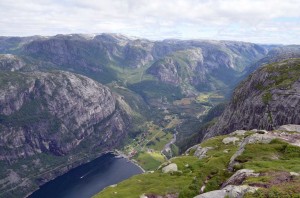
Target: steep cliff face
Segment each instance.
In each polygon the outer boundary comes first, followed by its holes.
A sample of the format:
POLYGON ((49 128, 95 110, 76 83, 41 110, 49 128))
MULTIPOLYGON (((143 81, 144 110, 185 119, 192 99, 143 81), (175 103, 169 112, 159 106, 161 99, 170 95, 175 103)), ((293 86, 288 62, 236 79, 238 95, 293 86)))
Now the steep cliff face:
POLYGON ((110 91, 110 89, 86 77, 67 72, 57 71, 50 72, 0 72, 0 163, 2 167, 0 183, 1 196, 8 197, 21 197, 37 188, 37 186, 46 182, 76 166, 98 156, 104 152, 111 150, 120 144, 121 140, 126 134, 126 130, 129 123, 129 117, 118 102, 119 97, 110 91))
POLYGON ((284 124, 300 124, 300 119, 299 115, 300 111, 300 59, 288 59, 280 62, 267 65, 257 70, 251 75, 235 89, 232 100, 226 108, 224 112, 212 127, 209 128, 205 138, 207 138, 221 134, 225 134, 233 130, 240 129, 249 129, 253 128, 264 129, 273 129, 284 124))
POLYGON ((53 72, 49 73, 36 72, 32 73, 8 73, 2 74, 1 93, 0 100, 1 130, 1 134, 0 138, 1 146, 6 151, 1 153, 0 159, 9 161, 43 152, 58 155, 66 155, 83 141, 89 140, 91 148, 96 147, 101 145, 104 150, 109 148, 123 136, 125 132, 125 124, 121 115, 121 111, 117 106, 115 97, 109 89, 85 77, 66 72, 53 72))
MULTIPOLYGON (((190 83, 193 81, 193 77, 198 76, 200 79, 201 75, 200 72, 196 72, 198 64, 203 64, 203 56, 200 49, 187 49, 189 50, 179 51, 161 59, 152 64, 151 66, 147 71, 147 73, 151 74, 159 79, 160 81, 173 84, 178 85, 185 82, 190 83)), ((202 73, 206 73, 203 70, 202 73)))
POLYGON ((149 41, 140 39, 132 40, 123 36, 105 34, 92 37, 81 35, 59 35, 52 37, 39 39, 26 43, 22 48, 22 53, 34 57, 50 61, 57 65, 73 67, 79 66, 88 69, 99 71, 108 64, 114 64, 134 68, 138 68, 147 64, 154 59, 151 54, 153 43, 149 41))

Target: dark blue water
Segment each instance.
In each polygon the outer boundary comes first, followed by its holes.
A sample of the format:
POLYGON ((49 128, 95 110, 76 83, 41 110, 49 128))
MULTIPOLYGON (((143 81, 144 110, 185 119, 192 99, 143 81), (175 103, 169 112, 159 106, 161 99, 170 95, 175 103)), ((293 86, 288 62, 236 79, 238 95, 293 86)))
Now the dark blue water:
POLYGON ((115 158, 115 156, 111 154, 106 154, 86 164, 80 166, 71 170, 65 174, 45 184, 38 190, 27 198, 88 198, 94 195, 106 187, 110 185, 115 184, 136 174, 142 173, 141 169, 132 163, 123 158, 115 158))

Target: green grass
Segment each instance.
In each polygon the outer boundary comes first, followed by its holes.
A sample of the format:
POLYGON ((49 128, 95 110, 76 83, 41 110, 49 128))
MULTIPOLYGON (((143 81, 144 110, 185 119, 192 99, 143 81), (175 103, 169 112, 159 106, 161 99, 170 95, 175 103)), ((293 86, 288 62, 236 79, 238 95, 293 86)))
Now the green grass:
POLYGON ((252 169, 258 172, 264 172, 273 170, 276 171, 300 172, 300 148, 296 146, 289 145, 288 143, 278 140, 273 140, 269 145, 261 144, 252 144, 246 145, 246 148, 242 155, 237 158, 237 161, 243 162, 243 168, 252 169))
POLYGON ((130 198, 137 197, 137 198, 141 195, 145 193, 152 194, 161 194, 174 193, 180 191, 185 186, 191 182, 191 178, 186 176, 173 175, 169 174, 157 173, 150 173, 148 174, 138 175, 131 178, 120 183, 119 183, 117 187, 108 187, 102 192, 93 197, 106 198, 130 198))
MULTIPOLYGON (((154 195, 163 195, 175 193, 179 193, 179 198, 192 197, 198 194, 201 187, 205 182, 205 192, 219 189, 223 182, 227 180, 233 173, 227 170, 228 164, 231 157, 238 149, 238 144, 223 144, 222 141, 228 135, 211 138, 201 144, 202 147, 215 147, 207 152, 207 157, 200 160, 193 156, 194 150, 191 151, 189 156, 183 156, 172 158, 170 161, 177 164, 179 172, 163 174, 161 168, 157 170, 152 174, 146 174, 135 176, 122 182, 116 187, 109 187, 94 197, 138 197, 143 194, 154 195)), ((252 169, 257 172, 262 174, 258 177, 250 177, 245 180, 243 184, 260 184, 262 185, 269 184, 281 174, 288 174, 288 172, 300 172, 300 148, 289 144, 280 140, 276 139, 267 144, 250 144, 246 145, 245 150, 237 159, 240 164, 235 167, 239 169, 243 168, 252 169)), ((299 194, 299 176, 283 185, 273 185, 268 189, 263 188, 254 194, 247 194, 246 197, 297 197, 299 194)), ((244 138, 252 133, 247 131, 244 138)), ((244 137, 238 136, 241 140, 244 137)), ((150 158, 144 155, 143 158, 150 158)))
MULTIPOLYGON (((220 145, 217 150, 210 151, 208 158, 201 160, 193 156, 183 156, 172 158, 171 162, 177 164, 179 172, 176 172, 172 174, 163 174, 160 169, 151 174, 146 174, 133 177, 121 183, 116 187, 112 188, 107 188, 95 197, 138 197, 143 193, 164 195, 170 193, 179 193, 179 197, 192 197, 198 194, 201 187, 207 179, 207 191, 218 189, 224 180, 225 181, 231 175, 226 168, 231 156, 235 151, 235 145, 225 145, 221 143, 223 137, 216 137, 218 138, 211 139, 204 143, 202 146, 220 145), (222 151, 227 148, 230 152, 226 154, 222 151), (117 191, 117 195, 113 193, 117 191)), ((151 159, 149 154, 143 153, 140 157, 145 161, 149 160, 153 165, 153 159, 151 159)))
POLYGON ((284 182, 280 184, 274 185, 270 188, 262 188, 257 191, 254 193, 248 193, 243 197, 246 198, 258 198, 256 197, 265 198, 263 197, 272 198, 300 198, 300 187, 299 189, 300 183, 300 177, 296 178, 293 178, 295 179, 291 182, 284 182))
POLYGON ((181 92, 180 88, 173 85, 168 84, 152 80, 146 80, 141 82, 129 85, 128 87, 132 90, 139 94, 147 101, 148 101, 153 98, 160 99, 161 99, 162 96, 166 97, 168 101, 172 101, 177 100, 183 98, 183 94, 181 92))
POLYGON ((178 192, 182 190, 193 182, 193 177, 197 175, 195 171, 194 174, 192 170, 196 170, 199 166, 199 160, 194 157, 187 156, 182 159, 177 159, 171 160, 178 164, 178 168, 184 173, 163 173, 159 170, 154 173, 151 173, 140 175, 135 176, 118 184, 118 186, 113 188, 111 186, 103 191, 94 197, 99 197, 103 198, 108 197, 120 197, 125 198, 138 197, 144 193, 149 194, 157 194, 164 195, 170 193, 174 193, 178 192), (186 168, 185 164, 189 164, 190 166, 186 168))
POLYGON ((147 144, 148 148, 153 149, 158 151, 162 150, 167 143, 172 139, 173 135, 169 133, 166 133, 162 131, 158 131, 156 135, 155 134, 155 138, 151 138, 153 139, 147 144))
POLYGON ((141 151, 143 152, 139 152, 134 158, 139 164, 140 165, 146 170, 153 170, 157 169, 160 165, 160 164, 164 162, 164 158, 163 157, 160 153, 154 152, 150 153, 150 152, 141 151))

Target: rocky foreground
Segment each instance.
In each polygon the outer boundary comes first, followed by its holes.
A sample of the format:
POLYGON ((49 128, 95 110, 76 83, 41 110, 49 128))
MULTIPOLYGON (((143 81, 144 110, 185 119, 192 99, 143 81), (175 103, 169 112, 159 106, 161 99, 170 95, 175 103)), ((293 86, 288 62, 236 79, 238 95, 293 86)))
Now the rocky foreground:
POLYGON ((95 196, 103 198, 110 197, 172 198, 186 198, 190 197, 203 198, 217 198, 232 197, 236 198, 247 197, 300 197, 300 131, 300 125, 284 125, 275 130, 270 131, 253 129, 249 131, 243 130, 238 130, 226 135, 211 138, 198 145, 192 147, 186 151, 185 155, 173 158, 166 164, 163 164, 158 170, 138 175, 106 189, 95 196))

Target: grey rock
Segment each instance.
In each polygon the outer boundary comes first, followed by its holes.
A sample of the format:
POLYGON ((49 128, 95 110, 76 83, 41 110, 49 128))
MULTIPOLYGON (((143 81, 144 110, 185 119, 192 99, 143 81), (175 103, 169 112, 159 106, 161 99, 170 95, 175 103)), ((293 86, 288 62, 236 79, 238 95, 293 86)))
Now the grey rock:
POLYGON ((247 192, 253 193, 258 189, 257 187, 253 187, 245 185, 239 186, 229 185, 221 190, 209 191, 211 192, 204 193, 194 197, 195 198, 223 198, 227 197, 234 198, 241 198, 245 195, 243 194, 249 193, 247 192))
POLYGON ((297 176, 295 177, 300 176, 300 174, 295 172, 290 172, 291 177, 292 176, 297 176))
POLYGON ((259 173, 254 173, 254 171, 249 169, 242 169, 237 171, 227 180, 227 181, 222 184, 222 188, 223 188, 229 185, 241 185, 246 178, 252 176, 250 177, 255 177, 259 176, 259 173))
POLYGON ((194 197, 195 198, 224 198, 227 194, 228 193, 224 190, 214 190, 216 191, 212 191, 205 193, 199 195, 194 197))
POLYGON ((222 142, 222 143, 227 144, 231 143, 235 144, 236 141, 239 141, 239 138, 235 137, 227 137, 223 139, 222 142))
POLYGON ((172 163, 168 165, 163 168, 162 167, 162 172, 165 173, 173 172, 178 171, 178 169, 177 164, 173 163, 172 163))
POLYGON ((245 194, 249 192, 249 193, 253 193, 259 189, 256 187, 252 187, 247 185, 243 185, 239 186, 229 185, 222 189, 226 191, 228 197, 229 196, 231 198, 243 198, 245 194))
POLYGON ((164 60, 155 62, 146 72, 155 76, 161 81, 174 84, 177 85, 180 83, 180 78, 177 71, 176 64, 173 59, 169 58, 164 58, 164 60))
POLYGON ((257 134, 253 134, 250 136, 245 140, 248 143, 246 144, 251 144, 260 143, 267 144, 271 142, 272 140, 276 138, 277 137, 271 136, 273 135, 263 134, 259 134, 255 133, 257 134))
POLYGON ((240 136, 244 136, 246 132, 245 130, 237 130, 229 134, 232 136, 236 136, 234 135, 240 136))
POLYGON ((278 130, 287 131, 300 132, 300 125, 290 124, 286 125, 283 125, 278 128, 278 130))
MULTIPOLYGON (((108 88, 86 77, 67 72, 58 71, 48 72, 28 72, 24 73, 15 71, 13 76, 7 75, 6 81, 0 85, 0 113, 1 117, 0 130, 0 159, 3 163, 12 164, 17 164, 12 169, 18 173, 21 171, 25 174, 20 175, 12 174, 8 175, 9 180, 15 182, 15 186, 22 188, 22 192, 27 192, 32 190, 50 180, 85 162, 113 149, 120 144, 121 140, 124 138, 129 121, 128 115, 122 109, 117 102, 116 97, 108 88), (29 174, 29 170, 35 170, 35 177, 26 178, 26 174, 29 174), (24 160, 18 167, 19 159, 30 158, 23 167, 24 160), (50 158, 51 171, 47 166, 50 158), (54 165, 53 160, 57 160, 54 165)), ((11 189, 11 186, 1 186, 6 190, 11 189)))
POLYGON ((186 155, 190 153, 189 152, 192 150, 195 150, 201 145, 195 145, 191 147, 186 150, 185 153, 186 155))
MULTIPOLYGON (((2 122, 0 136, 0 144, 8 148, 8 152, 0 153, 0 159, 9 161, 20 158, 34 155, 38 153, 49 152, 55 155, 65 155, 78 146, 83 140, 90 139, 90 146, 92 147, 109 142, 114 135, 112 142, 118 141, 118 137, 124 136, 125 125, 120 110, 116 109, 116 101, 115 97, 108 88, 88 78, 67 72, 56 72, 50 73, 35 72, 31 73, 18 73, 19 77, 24 79, 21 85, 12 81, 9 83, 1 86, 0 107, 0 112, 7 121, 2 122), (8 118, 16 115, 23 108, 31 108, 32 114, 27 116, 45 117, 45 119, 35 119, 28 125, 22 122, 17 122, 13 125, 7 124, 12 121, 8 118), (102 122, 104 124, 97 124, 102 122)), ((108 144, 107 148, 113 145, 108 144)))
POLYGON ((206 157, 206 154, 208 151, 213 149, 213 147, 206 147, 202 148, 201 146, 198 146, 194 154, 194 156, 199 157, 197 158, 202 159, 206 157))

